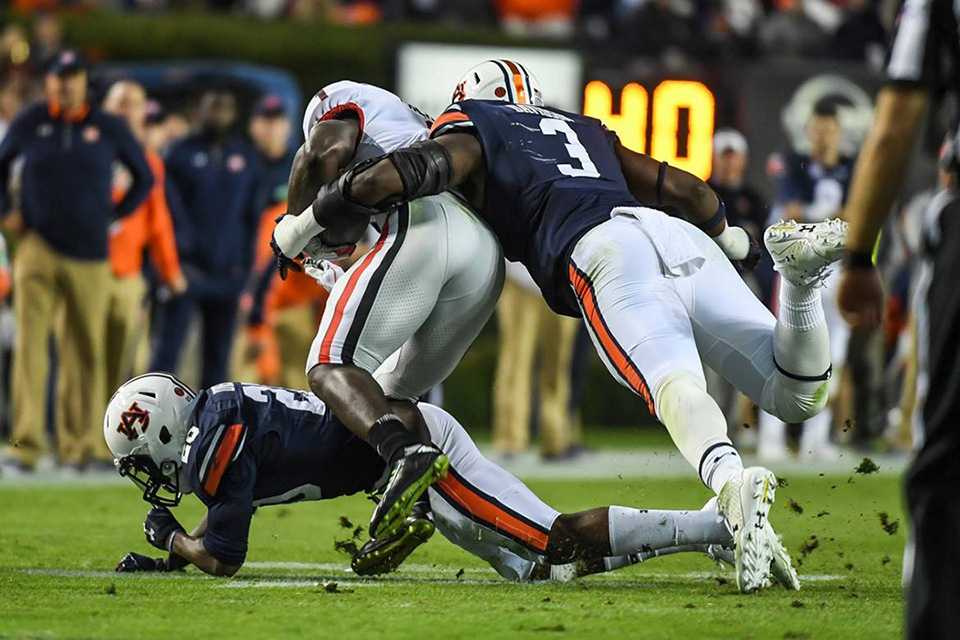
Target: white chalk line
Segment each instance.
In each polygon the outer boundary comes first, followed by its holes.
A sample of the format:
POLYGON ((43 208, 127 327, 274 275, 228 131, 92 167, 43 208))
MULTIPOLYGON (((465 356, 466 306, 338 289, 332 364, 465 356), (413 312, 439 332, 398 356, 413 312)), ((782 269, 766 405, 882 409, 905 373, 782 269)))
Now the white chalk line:
MULTIPOLYGON (((222 588, 307 588, 320 587, 326 582, 341 582, 352 587, 379 587, 414 582, 428 582, 487 586, 508 583, 497 578, 494 570, 485 568, 464 568, 454 572, 453 567, 444 568, 426 564, 411 563, 403 566, 400 571, 378 579, 362 578, 353 574, 350 566, 334 563, 274 562, 249 562, 244 565, 244 569, 258 571, 266 570, 283 571, 315 571, 325 573, 332 580, 325 580, 318 577, 307 578, 299 576, 259 578, 256 574, 240 576, 215 586, 222 588), (459 578, 455 577, 460 570, 460 575, 478 576, 475 578, 459 578), (416 575, 408 578, 406 574, 416 575)), ((24 568, 16 571, 27 575, 72 578, 131 579, 204 579, 203 574, 159 573, 155 572, 133 573, 118 573, 114 571, 53 568, 24 568)), ((674 573, 644 571, 626 580, 615 577, 611 574, 594 576, 586 583, 598 587, 638 587, 649 586, 645 581, 676 580, 703 582, 718 577, 717 573, 697 571, 674 573)), ((848 576, 833 574, 800 574, 801 582, 827 582, 845 580, 848 576)), ((732 572, 727 573, 732 580, 732 572)))

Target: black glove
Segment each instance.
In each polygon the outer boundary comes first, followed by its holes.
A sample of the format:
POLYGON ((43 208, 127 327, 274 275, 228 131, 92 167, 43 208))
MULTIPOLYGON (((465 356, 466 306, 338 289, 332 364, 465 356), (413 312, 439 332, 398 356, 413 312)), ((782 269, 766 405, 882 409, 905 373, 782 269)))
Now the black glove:
POLYGON ((169 570, 166 560, 162 558, 151 558, 134 552, 130 552, 122 558, 114 570, 121 573, 132 572, 165 572, 169 570))
POLYGON ((734 263, 739 273, 749 272, 754 270, 762 257, 762 249, 759 243, 754 236, 754 235, 747 231, 750 240, 749 251, 745 258, 734 263))
MULTIPOLYGON (((275 256, 277 270, 281 278, 285 280, 287 275, 288 271, 293 271, 302 272, 304 268, 292 259, 288 257, 282 252, 275 239, 272 235, 270 243, 271 248, 275 256)), ((275 222, 279 222, 286 214, 283 214, 275 219, 275 222)))
POLYGON ((155 507, 148 512, 144 524, 144 531, 147 541, 156 548, 169 552, 174 532, 184 532, 183 528, 172 513, 165 507, 155 507))

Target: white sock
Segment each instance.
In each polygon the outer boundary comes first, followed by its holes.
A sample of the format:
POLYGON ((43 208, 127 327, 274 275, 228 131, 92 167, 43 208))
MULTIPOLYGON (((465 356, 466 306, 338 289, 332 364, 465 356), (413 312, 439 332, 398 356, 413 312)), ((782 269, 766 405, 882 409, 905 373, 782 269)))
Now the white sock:
POLYGON ((685 458, 697 471, 704 483, 716 492, 733 475, 740 472, 743 467, 740 457, 727 436, 727 423, 716 402, 707 394, 705 381, 685 372, 674 375, 661 385, 657 393, 658 416, 666 427, 678 449, 685 458))
POLYGON ((728 441, 716 443, 704 451, 699 467, 699 474, 702 482, 713 490, 715 494, 719 495, 720 491, 727 481, 743 472, 743 463, 738 453, 731 443, 728 441))
POLYGON ((803 331, 809 330, 825 322, 820 289, 812 286, 804 287, 794 285, 785 278, 781 278, 779 298, 780 303, 779 314, 779 320, 791 328, 803 331))
POLYGON ((727 544, 730 540, 730 535, 717 511, 686 511, 644 510, 615 506, 610 506, 608 513, 609 536, 612 555, 618 556, 689 544, 727 544))

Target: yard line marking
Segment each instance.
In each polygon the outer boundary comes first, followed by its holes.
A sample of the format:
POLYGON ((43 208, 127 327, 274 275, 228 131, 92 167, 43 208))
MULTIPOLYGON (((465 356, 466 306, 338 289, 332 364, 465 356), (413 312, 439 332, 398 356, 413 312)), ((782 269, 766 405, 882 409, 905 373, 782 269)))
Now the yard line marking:
MULTIPOLYGON (((216 585, 219 588, 245 589, 248 588, 318 588, 324 586, 324 581, 308 580, 284 580, 276 579, 254 580, 238 580, 240 579, 216 585)), ((342 583, 345 589, 352 589, 355 587, 382 587, 386 584, 382 582, 359 582, 350 581, 342 583)), ((336 590, 330 593, 337 593, 336 590)), ((341 583, 337 583, 339 588, 341 583)))
MULTIPOLYGON (((320 571, 337 571, 353 575, 353 571, 348 564, 334 563, 286 562, 282 561, 253 561, 244 563, 244 568, 270 570, 297 570, 320 571)), ((401 566, 403 572, 418 573, 442 573, 449 568, 454 568, 443 566, 421 563, 406 563, 401 566)), ((492 568, 482 567, 480 568, 463 568, 464 573, 497 575, 492 568)))
MULTIPOLYGON (((355 576, 347 565, 331 563, 275 562, 251 562, 244 565, 244 569, 275 570, 326 571, 347 574, 343 576, 329 576, 335 581, 341 581, 347 585, 370 586, 381 586, 414 582, 427 582, 443 584, 493 585, 509 582, 498 578, 492 569, 478 568, 463 568, 464 573, 476 575, 490 575, 489 579, 467 579, 447 578, 442 575, 454 572, 454 565, 443 567, 425 564, 404 565, 400 571, 374 579, 355 576), (411 578, 404 574, 433 574, 426 578, 421 577, 411 578)), ((200 573, 169 573, 153 572, 119 573, 107 570, 85 570, 54 568, 24 568, 16 570, 21 574, 70 578, 100 578, 123 579, 134 577, 143 577, 165 579, 202 579, 207 577, 200 573)), ((598 586, 627 587, 650 587, 648 580, 708 580, 720 575, 714 572, 690 572, 672 573, 642 571, 626 579, 609 574, 599 574, 591 577, 590 581, 598 586)), ((259 578, 254 572, 216 586, 233 588, 318 586, 323 583, 322 576, 307 578, 301 576, 259 578)), ((845 580, 848 576, 837 574, 800 574, 801 582, 824 582, 845 580)))

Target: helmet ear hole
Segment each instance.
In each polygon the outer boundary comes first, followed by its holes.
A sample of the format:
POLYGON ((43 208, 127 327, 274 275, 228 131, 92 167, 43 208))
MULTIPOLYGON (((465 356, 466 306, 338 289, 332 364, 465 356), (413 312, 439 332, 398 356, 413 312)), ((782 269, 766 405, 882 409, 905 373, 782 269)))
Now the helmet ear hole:
POLYGON ((172 435, 165 424, 164 426, 163 424, 158 435, 160 442, 165 445, 169 443, 172 439, 172 435))

